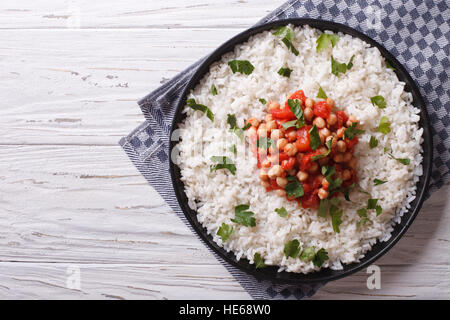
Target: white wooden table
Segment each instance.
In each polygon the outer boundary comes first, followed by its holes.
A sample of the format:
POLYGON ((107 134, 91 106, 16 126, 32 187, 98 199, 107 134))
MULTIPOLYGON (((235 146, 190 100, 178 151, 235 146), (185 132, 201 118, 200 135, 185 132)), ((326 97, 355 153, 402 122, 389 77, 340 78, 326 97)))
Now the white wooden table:
MULTIPOLYGON (((106 1, 6 0, 0 3, 0 298, 63 299, 175 299, 179 298, 250 299, 248 295, 175 215, 133 166, 116 142, 144 120, 136 104, 137 100, 232 36, 250 26, 283 2, 282 0, 223 1, 199 0, 106 1), (72 283, 73 270, 80 270, 81 287, 72 283)), ((392 251, 378 262, 382 272, 381 290, 367 290, 365 271, 327 285, 313 298, 450 298, 450 250, 449 184, 428 199, 413 226, 392 251)))

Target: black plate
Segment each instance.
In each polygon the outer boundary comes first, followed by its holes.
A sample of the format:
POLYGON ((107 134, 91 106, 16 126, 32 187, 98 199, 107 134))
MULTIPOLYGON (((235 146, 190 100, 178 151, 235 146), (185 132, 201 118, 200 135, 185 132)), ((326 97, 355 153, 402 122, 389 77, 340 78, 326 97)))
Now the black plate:
MULTIPOLYGON (((269 23, 246 30, 228 41, 212 53, 202 64, 189 82, 181 98, 172 123, 172 132, 185 117, 182 112, 187 96, 209 70, 210 65, 220 59, 222 55, 233 50, 235 46, 248 40, 251 36, 278 26, 290 24, 297 26, 307 25, 322 30, 330 30, 334 32, 342 32, 361 39, 373 46, 378 48, 383 56, 394 68, 399 79, 406 83, 405 90, 412 93, 414 106, 421 109, 419 126, 424 129, 422 146, 423 150, 423 174, 417 184, 416 198, 411 204, 411 209, 404 214, 400 224, 395 225, 391 238, 386 242, 377 242, 359 263, 354 263, 344 266, 343 270, 322 269, 321 271, 308 274, 301 274, 285 272, 278 272, 278 267, 269 267, 262 269, 257 269, 246 259, 237 260, 232 252, 228 253, 214 242, 211 236, 207 234, 206 229, 198 222, 196 212, 189 208, 178 166, 170 161, 170 168, 172 181, 179 204, 188 220, 199 235, 215 252, 230 264, 261 279, 271 280, 278 283, 289 283, 294 284, 320 282, 325 282, 345 277, 366 267, 373 263, 390 249, 404 234, 417 215, 423 203, 431 175, 432 153, 432 138, 425 105, 417 86, 404 68, 385 48, 370 38, 356 30, 344 25, 327 21, 311 19, 288 19, 269 23)), ((170 145, 170 155, 177 142, 172 141, 170 145)))

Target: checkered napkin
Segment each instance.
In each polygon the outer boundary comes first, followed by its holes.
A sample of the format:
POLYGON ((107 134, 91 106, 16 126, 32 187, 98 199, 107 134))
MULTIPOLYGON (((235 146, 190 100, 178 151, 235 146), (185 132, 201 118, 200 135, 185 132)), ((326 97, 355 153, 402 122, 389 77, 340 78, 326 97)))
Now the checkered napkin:
MULTIPOLYGON (((450 104, 449 100, 450 86, 449 76, 450 70, 450 29, 449 25, 450 9, 447 0, 398 0, 390 1, 314 0, 300 1, 289 1, 259 22, 260 24, 276 20, 296 17, 317 18, 342 23, 361 31, 383 45, 404 65, 419 86, 426 103, 428 112, 433 129, 434 159, 430 193, 440 188, 449 177, 450 165, 450 104)), ((195 233, 179 207, 171 182, 169 172, 169 135, 175 108, 179 101, 181 93, 203 59, 202 59, 138 102, 147 120, 127 136, 121 139, 120 144, 134 164, 148 181, 160 194, 185 224, 195 233)), ((217 258, 254 299, 299 299, 312 296, 323 284, 295 286, 289 285, 275 285, 267 281, 261 281, 233 267, 214 253, 217 258)))

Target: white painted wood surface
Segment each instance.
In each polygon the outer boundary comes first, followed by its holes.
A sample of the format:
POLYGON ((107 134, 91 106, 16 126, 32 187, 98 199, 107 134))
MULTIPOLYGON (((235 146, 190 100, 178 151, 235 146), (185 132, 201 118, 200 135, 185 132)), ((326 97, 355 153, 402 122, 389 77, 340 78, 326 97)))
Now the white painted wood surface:
MULTIPOLYGON (((283 2, 262 0, 242 1, 231 0, 217 1, 206 0, 98 1, 19 0, 0 1, 0 299, 178 299, 250 299, 248 295, 175 215, 132 165, 116 142, 144 120, 136 101, 232 36, 250 26, 283 2), (81 289, 69 289, 67 269, 78 267, 81 273, 81 289)), ((381 290, 369 290, 366 286, 367 275, 364 271, 327 285, 313 299, 418 298, 450 298, 450 236, 449 197, 450 185, 446 186, 429 199, 408 233, 378 264, 382 271, 381 290)))

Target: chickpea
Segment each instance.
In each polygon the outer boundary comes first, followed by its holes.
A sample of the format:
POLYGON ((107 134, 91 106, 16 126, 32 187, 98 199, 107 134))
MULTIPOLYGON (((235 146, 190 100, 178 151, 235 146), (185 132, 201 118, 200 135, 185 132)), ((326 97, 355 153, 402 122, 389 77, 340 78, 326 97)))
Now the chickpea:
POLYGON ((275 101, 271 101, 270 103, 269 101, 268 107, 269 111, 271 110, 278 109, 280 108, 280 104, 279 103, 275 101))
POLYGON ((288 132, 285 135, 285 137, 289 140, 287 141, 292 142, 296 140, 297 139, 297 135, 296 130, 292 130, 288 132))
POLYGON ((320 188, 318 192, 318 195, 320 199, 323 199, 327 198, 329 193, 325 189, 321 188, 320 188))
POLYGON ((327 98, 326 103, 327 101, 328 106, 332 109, 334 107, 335 103, 333 99, 331 98, 327 98))
POLYGON ((356 157, 352 157, 352 159, 348 162, 348 166, 353 169, 356 169, 358 161, 356 157))
POLYGON ((295 155, 297 152, 297 148, 294 144, 288 143, 290 144, 287 144, 284 148, 285 153, 289 156, 295 156, 295 155))
POLYGON ((352 154, 348 152, 347 152, 343 154, 343 161, 347 163, 352 159, 352 154))
POLYGON ((326 138, 326 142, 327 142, 332 139, 331 147, 334 148, 337 146, 337 138, 333 135, 331 135, 326 138))
POLYGON ((271 135, 270 138, 275 141, 279 139, 284 137, 284 135, 281 130, 277 129, 275 129, 271 131, 271 135))
POLYGON ((261 124, 258 129, 257 132, 257 134, 261 137, 267 137, 267 129, 265 124, 261 124))
POLYGON ((345 142, 343 140, 339 140, 337 143, 337 150, 342 153, 343 153, 347 150, 347 146, 345 142))
POLYGON ((271 131, 272 130, 277 129, 277 125, 275 121, 273 120, 269 122, 266 125, 267 131, 271 131))
POLYGON ((329 185, 329 184, 328 180, 324 177, 322 180, 321 185, 322 183, 323 188, 328 189, 329 185))
POLYGON ((335 125, 337 121, 337 117, 336 114, 332 113, 330 113, 329 117, 327 119, 328 124, 331 125, 335 125))
POLYGON ((254 127, 258 127, 260 123, 261 122, 257 119, 255 118, 251 118, 247 120, 247 124, 251 124, 254 127))
POLYGON ((304 116, 307 121, 311 121, 314 115, 313 109, 309 107, 306 107, 304 110, 304 116))
POLYGON ((316 117, 313 122, 313 124, 315 124, 318 129, 320 129, 324 128, 326 124, 324 119, 320 117, 316 117))
POLYGON ((342 127, 338 129, 337 132, 337 136, 338 138, 342 138, 346 129, 345 127, 342 127))
POLYGON ((278 177, 277 176, 276 181, 278 185, 279 186, 283 188, 288 184, 288 180, 284 177, 278 177))
POLYGON ((270 183, 267 181, 261 181, 261 186, 265 187, 266 188, 270 187, 270 183))
POLYGON ((339 153, 335 155, 334 158, 333 158, 336 163, 340 163, 344 162, 344 161, 343 157, 344 158, 342 153, 339 153))
POLYGON ((299 171, 296 176, 297 176, 298 180, 302 182, 308 179, 308 175, 309 177, 308 173, 301 171, 299 171))
POLYGON ((259 175, 260 179, 264 181, 267 181, 269 178, 267 172, 267 170, 261 169, 260 168, 259 175))
POLYGON ((307 98, 305 101, 305 106, 308 108, 313 108, 314 104, 314 100, 310 98, 307 98))
POLYGON ((328 148, 324 146, 322 146, 318 148, 318 152, 319 150, 321 154, 326 154, 328 152, 328 148))
POLYGON ((280 149, 284 149, 284 148, 288 143, 288 141, 286 139, 282 138, 280 138, 277 142, 277 148, 280 149))
POLYGON ((286 194, 285 190, 279 189, 278 189, 275 191, 278 196, 282 197, 286 196, 286 194))
POLYGON ((270 179, 276 179, 274 178, 279 177, 283 174, 284 170, 281 167, 280 165, 275 165, 268 171, 268 175, 270 179))
POLYGON ((351 115, 347 121, 346 124, 347 127, 353 126, 351 125, 356 122, 356 123, 358 122, 356 117, 353 115, 351 115))
POLYGON ((319 133, 320 134, 324 136, 325 138, 325 139, 331 135, 331 133, 329 129, 325 128, 324 128, 320 130, 319 133))
POLYGON ((343 171, 342 174, 342 180, 345 181, 350 179, 351 177, 351 172, 347 169, 343 171))
POLYGON ((256 138, 257 134, 257 129, 253 126, 249 128, 246 132, 246 134, 249 139, 256 138))
POLYGON ((264 119, 266 123, 268 123, 273 120, 273 118, 272 114, 267 114, 264 119))
POLYGON ((313 173, 317 171, 319 167, 317 162, 312 162, 311 165, 310 170, 309 168, 308 172, 313 173))

